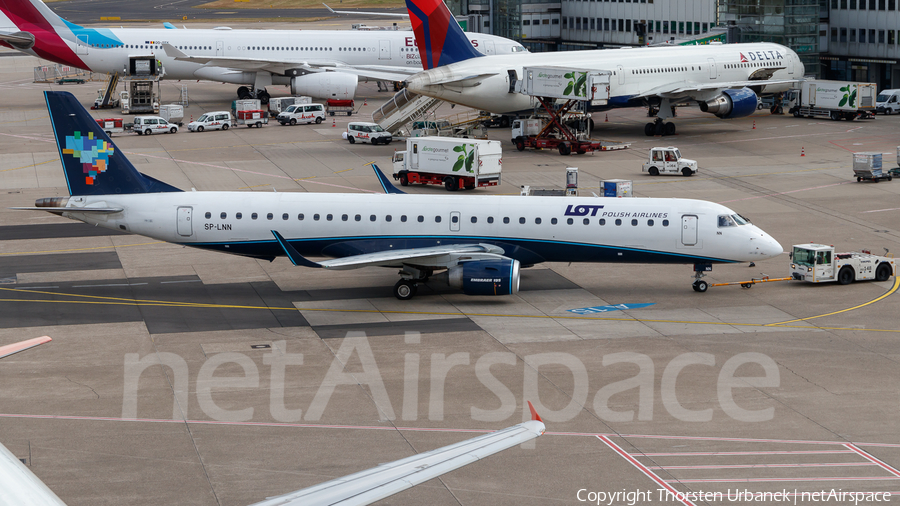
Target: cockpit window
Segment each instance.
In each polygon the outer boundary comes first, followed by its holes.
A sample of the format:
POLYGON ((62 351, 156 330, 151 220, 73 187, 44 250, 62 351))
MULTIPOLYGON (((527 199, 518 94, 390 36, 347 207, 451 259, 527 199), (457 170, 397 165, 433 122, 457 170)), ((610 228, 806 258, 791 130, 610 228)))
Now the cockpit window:
POLYGON ((730 215, 718 215, 718 228, 728 227, 732 227, 737 226, 735 222, 730 215))
POLYGON ((738 214, 733 214, 735 215, 731 215, 731 216, 739 226, 741 225, 745 225, 750 224, 750 220, 738 214))
POLYGON ((527 52, 527 49, 523 46, 513 46, 512 48, 512 52, 514 53, 521 52, 527 52))

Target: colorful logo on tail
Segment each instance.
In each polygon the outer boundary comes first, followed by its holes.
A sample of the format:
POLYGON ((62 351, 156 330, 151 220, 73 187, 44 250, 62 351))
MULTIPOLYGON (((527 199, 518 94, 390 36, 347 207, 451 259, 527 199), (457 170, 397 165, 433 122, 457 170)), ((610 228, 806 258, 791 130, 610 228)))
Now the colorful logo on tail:
POLYGON ((109 157, 113 156, 115 148, 104 140, 94 138, 93 132, 88 132, 86 139, 80 131, 75 131, 73 135, 65 137, 65 147, 62 151, 64 155, 71 155, 81 163, 85 177, 85 184, 89 185, 93 185, 98 175, 106 171, 109 165, 109 157))
POLYGON ((482 56, 472 45, 447 7, 442 0, 406 0, 407 7, 424 69, 428 70, 440 66, 447 65, 472 58, 482 56))

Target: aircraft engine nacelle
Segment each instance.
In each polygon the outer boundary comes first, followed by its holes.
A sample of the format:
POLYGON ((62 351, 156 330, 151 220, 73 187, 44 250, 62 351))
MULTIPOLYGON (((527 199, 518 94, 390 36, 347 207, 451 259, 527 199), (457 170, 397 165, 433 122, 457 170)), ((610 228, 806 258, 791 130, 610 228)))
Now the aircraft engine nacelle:
POLYGON ((305 95, 323 99, 332 99, 349 100, 354 98, 358 82, 357 76, 351 74, 336 72, 317 72, 291 78, 291 95, 305 95))
POLYGON ((702 112, 712 113, 718 117, 724 119, 745 117, 754 113, 757 109, 758 99, 756 93, 750 89, 745 87, 740 89, 725 89, 722 94, 708 101, 699 101, 699 105, 702 112))
POLYGON ((448 270, 448 284, 468 295, 506 295, 518 293, 520 278, 520 265, 518 260, 505 259, 497 259, 469 261, 453 267, 448 270))

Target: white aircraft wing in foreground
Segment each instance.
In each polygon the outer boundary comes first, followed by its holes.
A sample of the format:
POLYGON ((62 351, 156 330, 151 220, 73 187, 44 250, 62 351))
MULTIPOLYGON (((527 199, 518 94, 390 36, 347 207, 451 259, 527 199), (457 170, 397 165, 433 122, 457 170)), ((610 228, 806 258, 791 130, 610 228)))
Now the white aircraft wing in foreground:
POLYGON ((529 421, 471 439, 389 463, 367 470, 284 495, 270 498, 251 506, 360 506, 369 504, 481 459, 540 436, 544 433, 545 426, 529 401, 533 419, 529 421))

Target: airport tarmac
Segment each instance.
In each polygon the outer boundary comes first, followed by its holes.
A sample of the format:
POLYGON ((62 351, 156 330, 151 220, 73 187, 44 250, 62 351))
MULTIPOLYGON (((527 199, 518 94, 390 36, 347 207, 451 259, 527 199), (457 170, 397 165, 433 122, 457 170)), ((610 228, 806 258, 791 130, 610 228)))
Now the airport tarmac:
MULTIPOLYGON (((268 262, 197 250, 97 229, 45 213, 8 210, 67 193, 41 90, 66 90, 89 106, 102 82, 62 86, 31 83, 36 59, 0 51, 0 319, 0 345, 47 334, 53 342, 0 361, 0 438, 69 505, 244 505, 518 423, 534 402, 549 431, 530 445, 508 450, 380 502, 393 505, 512 505, 579 504, 592 492, 622 493, 600 504, 719 504, 752 501, 724 494, 782 492, 791 504, 820 504, 811 492, 872 492, 857 504, 875 504, 875 492, 900 494, 900 343, 897 279, 840 286, 782 282, 712 288, 704 294, 693 292, 691 265, 544 264, 523 271, 519 295, 493 298, 465 296, 439 284, 420 288, 417 298, 401 303, 390 294, 397 274, 388 268, 325 272, 295 267, 283 258, 268 262), (696 494, 666 498, 659 489, 696 494)), ((678 110, 678 136, 645 138, 646 111, 625 108, 595 115, 594 138, 631 142, 626 150, 563 158, 554 151, 516 151, 509 142, 509 130, 491 129, 490 137, 504 141, 503 184, 477 193, 517 194, 521 185, 561 188, 567 166, 579 167, 580 196, 590 196, 602 179, 633 179, 636 197, 687 197, 720 202, 753 221, 785 246, 809 242, 833 243, 839 251, 897 249, 900 182, 857 183, 851 174, 851 151, 880 151, 891 168, 900 133, 900 117, 840 123, 758 113, 737 120, 719 120, 692 107, 678 110), (649 147, 673 144, 701 167, 695 177, 650 177, 639 171, 649 147)), ((143 172, 183 189, 297 192, 379 192, 380 187, 367 163, 374 160, 388 173, 391 154, 402 146, 351 145, 339 137, 349 120, 361 120, 389 96, 370 83, 360 86, 361 114, 315 125, 145 136, 117 135, 115 145, 143 172)), ((191 99, 185 118, 228 108, 236 90, 231 84, 165 82, 162 103, 175 101, 186 83, 191 99)), ((786 254, 754 265, 716 265, 707 280, 725 282, 788 275, 786 254)), ((444 194, 442 187, 409 187, 411 193, 444 194)), ((96 117, 120 116, 116 111, 94 112, 96 117)), ((444 106, 437 116, 460 112, 444 106)))

